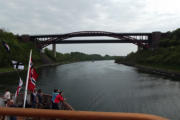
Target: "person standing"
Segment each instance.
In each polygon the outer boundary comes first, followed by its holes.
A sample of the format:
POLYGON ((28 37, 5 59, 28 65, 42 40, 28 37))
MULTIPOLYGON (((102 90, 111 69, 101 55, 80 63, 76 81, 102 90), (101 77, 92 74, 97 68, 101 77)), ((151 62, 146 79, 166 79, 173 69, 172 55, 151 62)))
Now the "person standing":
POLYGON ((38 108, 42 108, 43 106, 43 94, 41 89, 39 89, 37 93, 38 103, 38 108))
POLYGON ((58 109, 58 105, 56 105, 55 100, 56 96, 60 93, 58 93, 58 89, 54 89, 54 92, 52 94, 52 100, 51 98, 52 104, 52 109, 58 109))
POLYGON ((31 106, 32 108, 36 108, 37 106, 37 92, 35 88, 34 90, 31 94, 31 106))
POLYGON ((59 109, 59 104, 63 103, 64 101, 64 99, 62 95, 62 91, 60 92, 59 93, 56 97, 54 101, 56 105, 57 109, 59 109))
MULTIPOLYGON (((7 102, 7 107, 16 107, 16 105, 15 105, 13 100, 11 99, 10 98, 7 102)), ((9 120, 17 120, 16 116, 9 116, 9 120)))
POLYGON ((9 90, 10 89, 6 89, 5 93, 3 98, 4 98, 5 105, 7 105, 7 101, 11 99, 11 94, 9 90))

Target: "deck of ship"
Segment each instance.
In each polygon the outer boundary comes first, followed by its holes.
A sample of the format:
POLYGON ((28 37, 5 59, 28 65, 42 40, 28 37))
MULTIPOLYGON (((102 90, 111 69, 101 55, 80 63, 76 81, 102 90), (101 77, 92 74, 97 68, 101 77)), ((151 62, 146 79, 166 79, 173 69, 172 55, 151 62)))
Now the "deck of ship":
MULTIPOLYGON (((167 120, 169 119, 165 118, 159 116, 147 114, 133 113, 129 113, 111 112, 100 112, 82 111, 76 111, 66 102, 63 103, 63 110, 51 110, 51 96, 49 95, 43 95, 43 107, 39 109, 25 108, 27 109, 21 108, 16 108, 2 107, 4 106, 4 102, 2 98, 0 98, 0 117, 3 120, 5 116, 16 116, 16 119, 19 120, 54 120, 58 118, 59 120, 63 119, 70 120, 74 119, 79 120, 167 120)), ((23 100, 23 95, 20 95, 17 100, 16 103, 18 106, 22 106, 23 100)))

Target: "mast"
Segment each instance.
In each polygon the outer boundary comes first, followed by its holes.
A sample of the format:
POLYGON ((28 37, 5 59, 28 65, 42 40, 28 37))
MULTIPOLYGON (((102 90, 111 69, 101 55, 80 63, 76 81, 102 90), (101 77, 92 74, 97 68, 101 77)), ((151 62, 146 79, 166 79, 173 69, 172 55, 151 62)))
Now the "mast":
POLYGON ((31 61, 32 49, 30 51, 29 61, 27 74, 26 81, 25 91, 24 96, 24 101, 23 108, 25 108, 27 96, 27 90, 29 78, 30 65, 31 61))

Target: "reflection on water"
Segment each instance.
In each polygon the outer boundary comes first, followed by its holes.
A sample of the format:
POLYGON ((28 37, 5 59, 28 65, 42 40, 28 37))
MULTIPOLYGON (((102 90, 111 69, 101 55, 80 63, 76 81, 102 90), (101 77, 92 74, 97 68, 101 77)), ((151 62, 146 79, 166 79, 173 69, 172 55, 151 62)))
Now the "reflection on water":
MULTIPOLYGON (((138 72, 136 68, 118 64, 116 64, 112 61, 98 61, 94 62, 82 62, 69 64, 53 67, 44 68, 39 71, 40 73, 39 79, 37 83, 38 87, 42 88, 45 93, 51 94, 54 88, 60 88, 64 90, 64 95, 69 103, 77 110, 105 111, 118 112, 129 112, 148 113, 162 116, 170 118, 175 120, 179 120, 180 118, 178 111, 180 111, 180 101, 179 103, 180 95, 180 83, 176 81, 171 81, 170 79, 166 79, 159 76, 138 72)), ((0 89, 2 90, 7 86, 15 90, 18 79, 12 76, 3 76, 1 82, 0 89), (16 83, 15 81, 11 81, 16 79, 16 83)))

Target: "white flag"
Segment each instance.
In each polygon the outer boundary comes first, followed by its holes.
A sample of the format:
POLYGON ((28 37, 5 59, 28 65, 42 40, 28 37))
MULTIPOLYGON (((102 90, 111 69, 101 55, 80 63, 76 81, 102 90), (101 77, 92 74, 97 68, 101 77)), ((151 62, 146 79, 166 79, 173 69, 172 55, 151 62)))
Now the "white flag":
POLYGON ((12 62, 14 69, 24 70, 24 65, 21 63, 17 61, 13 60, 12 61, 12 62))

